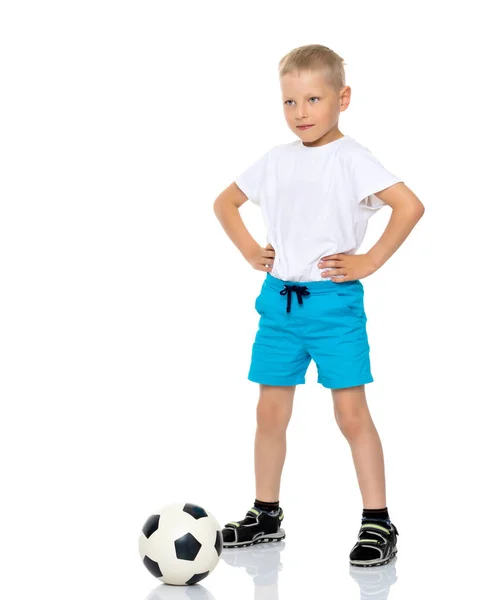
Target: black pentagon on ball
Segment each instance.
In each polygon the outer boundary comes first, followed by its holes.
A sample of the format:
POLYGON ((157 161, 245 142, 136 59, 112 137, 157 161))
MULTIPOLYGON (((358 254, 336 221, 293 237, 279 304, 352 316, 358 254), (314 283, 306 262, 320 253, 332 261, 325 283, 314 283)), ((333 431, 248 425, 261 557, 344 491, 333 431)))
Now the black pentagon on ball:
POLYGON ((197 583, 206 577, 209 573, 209 571, 207 571, 207 572, 199 574, 197 574, 190 578, 186 583, 186 585, 192 585, 197 583))
POLYGON ((157 578, 162 577, 162 573, 158 564, 156 561, 154 561, 147 556, 145 555, 143 562, 146 567, 151 574, 157 578))
POLYGON ((200 542, 190 533, 188 533, 183 536, 175 541, 175 549, 177 558, 180 559, 190 561, 194 561, 200 550, 202 546, 200 542))
POLYGON ((198 519, 203 518, 208 516, 205 510, 201 507, 190 503, 186 503, 183 508, 183 511, 192 516, 193 518, 198 519))
POLYGON ((144 525, 142 529, 142 531, 146 537, 147 538, 149 538, 152 534, 158 530, 160 515, 151 515, 147 520, 144 525))
POLYGON ((223 548, 223 536, 221 531, 217 531, 215 544, 215 548, 217 552, 218 556, 220 556, 222 552, 223 548))

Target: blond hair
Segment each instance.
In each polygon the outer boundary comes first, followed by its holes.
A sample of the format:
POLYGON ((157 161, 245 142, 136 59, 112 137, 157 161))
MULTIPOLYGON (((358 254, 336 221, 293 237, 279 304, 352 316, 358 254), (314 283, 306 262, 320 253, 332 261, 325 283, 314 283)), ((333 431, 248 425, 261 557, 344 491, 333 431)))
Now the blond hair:
POLYGON ((298 47, 292 50, 281 59, 278 66, 280 78, 285 75, 290 73, 308 70, 317 70, 322 72, 326 78, 327 82, 337 91, 345 86, 345 78, 344 61, 342 57, 326 46, 317 44, 311 44, 298 47))

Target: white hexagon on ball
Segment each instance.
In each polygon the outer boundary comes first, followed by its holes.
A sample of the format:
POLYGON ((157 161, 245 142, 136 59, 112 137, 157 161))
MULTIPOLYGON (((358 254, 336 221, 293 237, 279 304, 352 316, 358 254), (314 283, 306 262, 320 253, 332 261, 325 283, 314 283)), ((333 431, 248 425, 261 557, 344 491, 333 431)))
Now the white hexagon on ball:
POLYGON ((174 585, 194 585, 209 575, 217 565, 223 549, 222 528, 214 516, 208 511, 199 505, 188 503, 175 503, 166 506, 149 517, 143 526, 139 541, 140 555, 144 565, 153 576, 167 584, 174 585))

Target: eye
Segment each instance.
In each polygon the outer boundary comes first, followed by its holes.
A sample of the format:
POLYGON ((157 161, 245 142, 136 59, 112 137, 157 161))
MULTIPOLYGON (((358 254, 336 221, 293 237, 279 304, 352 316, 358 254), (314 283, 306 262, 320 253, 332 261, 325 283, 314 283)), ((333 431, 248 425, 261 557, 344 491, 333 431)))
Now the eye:
MULTIPOLYGON (((315 99, 319 101, 321 99, 318 97, 312 97, 308 99, 310 100, 315 99)), ((287 103, 292 102, 293 102, 292 100, 288 100, 283 103, 286 105, 290 105, 287 103)), ((315 101, 314 103, 316 103, 315 101)))

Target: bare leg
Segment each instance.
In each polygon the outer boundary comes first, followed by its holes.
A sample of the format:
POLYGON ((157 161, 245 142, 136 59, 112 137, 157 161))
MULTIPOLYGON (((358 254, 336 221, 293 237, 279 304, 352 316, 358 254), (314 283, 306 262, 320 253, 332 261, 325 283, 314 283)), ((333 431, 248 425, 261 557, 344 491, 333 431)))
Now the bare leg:
POLYGON ((350 445, 363 503, 363 508, 370 509, 385 508, 386 504, 385 473, 383 451, 379 436, 371 417, 367 404, 364 385, 348 388, 331 390, 334 404, 334 414, 341 431, 350 445))
POLYGON ((277 502, 279 498, 281 477, 286 455, 286 430, 291 417, 295 390, 295 386, 268 386, 260 384, 260 396, 257 408, 257 427, 255 441, 255 465, 256 487, 256 498, 264 502, 277 502))

